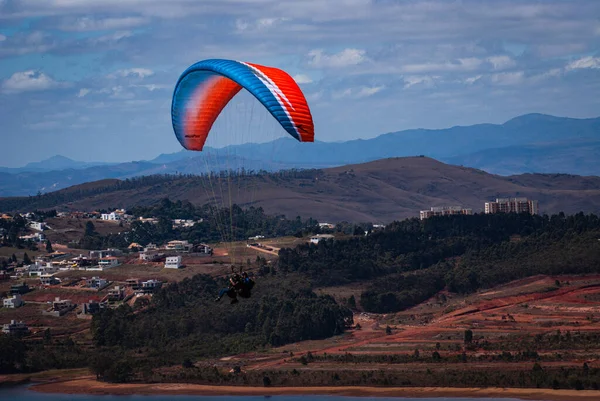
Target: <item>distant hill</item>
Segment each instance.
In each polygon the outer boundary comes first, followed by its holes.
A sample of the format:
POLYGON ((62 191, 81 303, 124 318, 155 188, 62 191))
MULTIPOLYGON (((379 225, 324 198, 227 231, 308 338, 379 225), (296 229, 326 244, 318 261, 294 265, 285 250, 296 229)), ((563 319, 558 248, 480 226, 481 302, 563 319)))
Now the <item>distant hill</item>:
POLYGON ((600 150, 600 118, 586 119, 575 119, 536 114, 529 114, 512 119, 501 125, 483 124, 436 130, 417 129, 384 134, 372 139, 332 143, 328 142, 300 143, 290 138, 282 138, 269 143, 236 145, 220 149, 209 149, 205 152, 182 151, 170 154, 163 154, 152 160, 136 162, 85 167, 78 162, 63 158, 33 164, 30 170, 16 169, 0 169, 0 194, 7 196, 34 195, 39 191, 46 192, 85 182, 106 178, 124 179, 131 177, 155 174, 198 174, 210 169, 217 171, 225 168, 274 171, 293 168, 324 168, 371 161, 385 158, 423 155, 454 164, 480 168, 486 171, 506 175, 530 172, 561 173, 584 175, 600 175, 600 165, 597 161, 600 150), (68 169, 58 168, 67 165, 68 169))
POLYGON ((536 144, 488 149, 464 155, 439 158, 444 162, 478 168, 494 174, 507 175, 526 173, 540 173, 575 172, 580 175, 600 175, 600 163, 593 163, 594 159, 600 161, 600 140, 594 141, 583 140, 571 142, 560 142, 545 144, 536 144))
MULTIPOLYGON (((530 174, 506 177, 491 174, 472 168, 453 166, 426 157, 387 158, 368 163, 288 174, 279 173, 244 178, 234 184, 233 202, 245 206, 262 206, 268 214, 284 214, 289 217, 313 217, 323 222, 354 221, 388 222, 392 220, 418 216, 419 211, 433 206, 458 205, 472 208, 475 213, 483 210, 484 202, 499 197, 525 196, 540 201, 540 213, 553 213, 600 212, 600 177, 584 177, 569 175, 530 174)), ((197 177, 173 177, 159 182, 149 179, 140 185, 120 188, 112 181, 105 186, 85 184, 95 192, 87 192, 78 186, 31 199, 4 198, 0 200, 0 210, 5 211, 16 204, 27 205, 26 210, 41 207, 56 207, 62 210, 90 210, 103 208, 153 204, 165 196, 173 200, 188 200, 196 204, 205 204, 216 198, 219 204, 228 204, 227 179, 208 181, 197 177)))
POLYGON ((81 169, 96 166, 104 166, 116 163, 98 162, 90 162, 76 161, 61 155, 57 155, 41 161, 29 163, 22 167, 16 168, 12 168, 0 167, 0 172, 5 172, 14 174, 24 172, 44 172, 61 170, 72 169, 81 169))

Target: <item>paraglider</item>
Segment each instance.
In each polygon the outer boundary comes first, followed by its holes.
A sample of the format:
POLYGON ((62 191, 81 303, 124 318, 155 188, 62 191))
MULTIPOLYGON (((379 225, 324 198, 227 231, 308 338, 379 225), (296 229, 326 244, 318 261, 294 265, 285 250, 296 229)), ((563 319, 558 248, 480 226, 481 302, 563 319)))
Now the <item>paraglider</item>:
MULTIPOLYGON (((222 59, 208 59, 196 63, 187 68, 178 79, 173 93, 171 109, 171 117, 173 129, 179 143, 187 150, 206 152, 205 144, 216 120, 227 105, 242 89, 246 89, 268 112, 285 132, 300 142, 314 142, 314 126, 312 116, 305 97, 295 80, 286 72, 277 68, 239 61, 222 59)), ((222 231, 223 242, 234 241, 235 225, 233 219, 233 193, 239 197, 241 181, 227 172, 227 191, 223 189, 218 180, 222 175, 212 178, 220 160, 216 153, 211 157, 209 151, 203 159, 205 163, 212 161, 216 164, 208 168, 205 189, 216 204, 220 197, 224 205, 227 196, 229 205, 229 217, 219 215, 218 209, 214 213, 214 220, 222 231)), ((219 301, 224 295, 228 296, 233 304, 239 302, 238 298, 250 298, 254 282, 246 273, 240 270, 240 274, 234 273, 229 280, 228 287, 221 289, 215 301, 219 301)), ((234 135, 239 131, 245 131, 245 126, 240 129, 228 129, 226 135, 234 135)), ((231 157, 225 164, 238 162, 239 158, 231 157)), ((233 256, 232 264, 236 262, 233 256)))
POLYGON ((270 113, 291 136, 301 142, 314 142, 314 126, 311 113, 304 95, 298 85, 290 75, 280 69, 239 61, 220 59, 210 59, 195 63, 184 71, 177 82, 173 95, 171 111, 172 123, 175 134, 183 147, 189 150, 201 151, 213 124, 227 103, 243 88, 252 94, 270 113))

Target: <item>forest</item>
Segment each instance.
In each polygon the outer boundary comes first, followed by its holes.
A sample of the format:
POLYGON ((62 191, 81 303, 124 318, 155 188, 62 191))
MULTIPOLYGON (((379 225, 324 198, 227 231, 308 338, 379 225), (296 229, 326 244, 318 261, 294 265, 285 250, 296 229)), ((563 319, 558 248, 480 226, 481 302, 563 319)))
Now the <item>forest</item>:
POLYGON ((562 213, 550 215, 508 214, 482 214, 433 217, 425 220, 410 219, 390 224, 382 231, 376 231, 367 236, 356 236, 347 240, 328 240, 280 250, 277 268, 283 272, 297 272, 307 275, 315 286, 336 286, 356 282, 368 282, 368 287, 361 295, 360 303, 366 311, 383 313, 400 311, 416 305, 445 288, 452 292, 469 293, 517 279, 539 274, 579 274, 600 272, 600 220, 597 215, 579 213, 568 217, 562 213))

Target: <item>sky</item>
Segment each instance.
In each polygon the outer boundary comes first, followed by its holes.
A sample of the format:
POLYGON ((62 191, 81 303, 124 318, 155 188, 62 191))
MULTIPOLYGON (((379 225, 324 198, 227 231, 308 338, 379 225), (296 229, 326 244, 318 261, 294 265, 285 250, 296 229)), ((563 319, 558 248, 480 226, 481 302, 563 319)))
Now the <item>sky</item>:
MULTIPOLYGON (((59 154, 78 160, 114 162, 151 159, 160 154, 182 150, 173 133, 170 117, 171 96, 179 75, 192 63, 209 58, 227 58, 273 66, 287 71, 300 84, 313 113, 316 140, 329 141, 369 138, 385 133, 413 128, 440 128, 481 123, 502 123, 519 115, 533 112, 579 118, 600 117, 600 0, 332 0, 101 0, 0 0, 0 110, 1 166, 16 167, 59 154)), ((238 113, 230 106, 221 117, 241 127, 248 113, 238 113)), ((227 145, 227 134, 215 135, 214 147, 227 145)), ((240 96, 241 105, 256 101, 249 96, 240 96)), ((243 138, 263 139, 250 133, 243 138)))

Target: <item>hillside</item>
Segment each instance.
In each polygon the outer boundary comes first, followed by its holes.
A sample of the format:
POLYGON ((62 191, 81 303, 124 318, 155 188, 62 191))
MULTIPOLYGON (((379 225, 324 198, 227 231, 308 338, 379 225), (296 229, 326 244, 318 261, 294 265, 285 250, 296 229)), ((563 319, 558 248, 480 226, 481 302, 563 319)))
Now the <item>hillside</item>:
POLYGON ((163 154, 152 160, 106 165, 96 165, 58 157, 16 169, 0 168, 0 194, 7 196, 22 196, 48 192, 91 181, 109 178, 125 179, 132 177, 156 174, 200 174, 209 170, 218 171, 225 168, 274 171, 295 168, 324 168, 371 161, 384 158, 423 155, 454 164, 478 168, 492 173, 508 175, 531 172, 600 175, 600 166, 596 161, 600 155, 598 138, 600 133, 600 119, 575 119, 536 114, 529 114, 512 119, 503 124, 482 124, 433 130, 427 129, 415 129, 383 134, 371 139, 360 139, 334 143, 318 141, 311 143, 300 143, 290 138, 281 138, 269 143, 248 143, 219 149, 207 148, 202 152, 182 151, 171 154, 163 154))
MULTIPOLYGON (((433 206, 458 205, 472 208, 474 212, 482 211, 485 201, 500 197, 526 196, 540 201, 540 213, 553 213, 561 211, 568 213, 600 211, 600 177, 584 177, 569 175, 530 174, 506 177, 490 174, 480 170, 450 165, 425 157, 409 157, 385 159, 367 163, 326 169, 243 177, 232 180, 232 201, 243 206, 262 206, 267 214, 284 214, 289 217, 312 217, 322 221, 361 221, 384 222, 417 216, 419 211, 433 206)), ((165 197, 175 200, 189 200, 197 205, 216 200, 219 205, 229 205, 228 179, 208 181, 205 177, 178 177, 147 179, 134 185, 130 182, 111 181, 105 186, 87 183, 88 191, 78 186, 34 198, 5 198, 0 201, 0 210, 7 211, 14 209, 57 208, 61 210, 88 210, 151 204, 165 197)))

